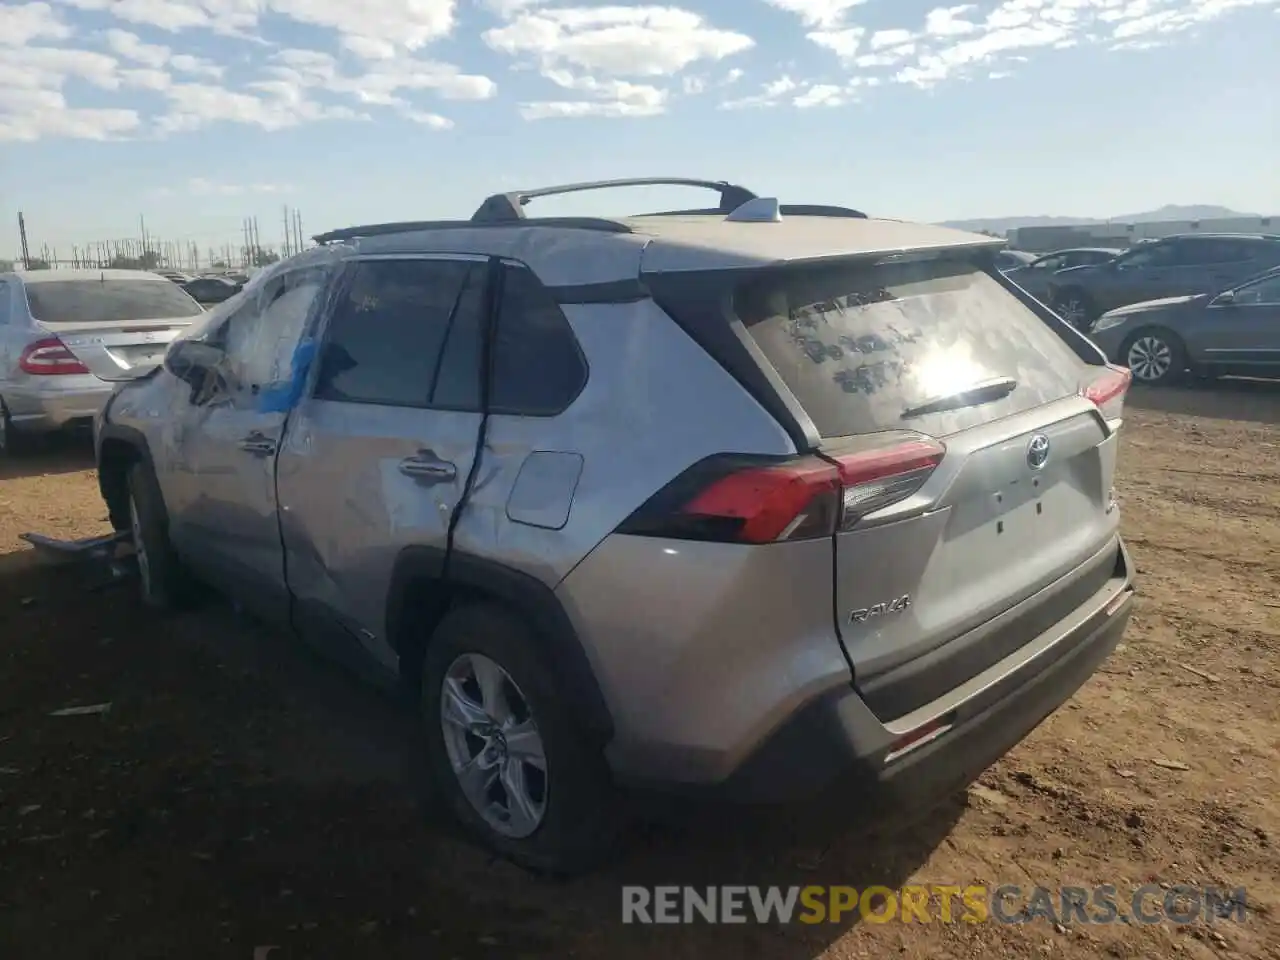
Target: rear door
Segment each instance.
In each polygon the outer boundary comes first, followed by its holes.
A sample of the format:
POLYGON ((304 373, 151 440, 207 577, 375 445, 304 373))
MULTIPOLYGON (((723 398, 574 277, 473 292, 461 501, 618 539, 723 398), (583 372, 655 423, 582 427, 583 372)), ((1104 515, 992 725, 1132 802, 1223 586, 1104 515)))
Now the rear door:
POLYGON ((1115 566, 1118 527, 1110 496, 1117 448, 1113 429, 1081 392, 1104 367, 1091 366, 992 277, 961 260, 936 259, 878 265, 848 265, 771 275, 739 292, 737 313, 822 435, 824 453, 866 483, 853 490, 845 481, 845 519, 835 537, 836 623, 863 695, 882 718, 899 717, 945 691, 934 682, 905 686, 880 684, 896 668, 965 635, 1042 590, 1058 585, 1033 620, 983 641, 945 678, 953 687, 1056 623, 1106 582, 1115 566), (919 489, 882 510, 876 510, 876 485, 905 481, 919 489), (912 473, 889 478, 879 466, 914 450, 921 453, 912 473))
POLYGON ((93 374, 104 380, 126 379, 132 369, 146 369, 161 361, 167 346, 175 335, 203 315, 203 309, 178 286, 159 276, 121 278, 104 275, 103 279, 43 280, 26 285, 30 313, 40 326, 62 341, 93 374))

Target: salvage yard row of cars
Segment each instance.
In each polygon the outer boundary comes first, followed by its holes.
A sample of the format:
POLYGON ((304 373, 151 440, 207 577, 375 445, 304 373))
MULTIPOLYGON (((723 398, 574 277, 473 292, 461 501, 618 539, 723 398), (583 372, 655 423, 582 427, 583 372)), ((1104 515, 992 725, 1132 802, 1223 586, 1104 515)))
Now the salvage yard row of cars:
MULTIPOLYGON (((620 822, 619 790, 637 787, 747 801, 782 801, 854 782, 856 798, 925 805, 970 781, 1076 691, 1122 638, 1135 596, 1112 483, 1130 370, 1109 362, 1175 343, 1175 329, 1110 311, 1091 328, 1116 346, 1104 349, 998 268, 1003 241, 826 206, 791 206, 725 182, 642 179, 493 195, 466 221, 375 224, 330 232, 313 248, 258 273, 236 297, 206 312, 167 280, 129 275, 0 275, 0 331, 11 330, 0 394, 45 378, 96 376, 107 394, 93 425, 100 487, 113 525, 133 546, 143 600, 159 608, 187 603, 204 583, 419 702, 430 778, 463 825, 500 854, 537 869, 574 873, 608 852, 620 822), (527 203, 558 192, 677 183, 718 193, 710 209, 605 218, 530 218, 527 203), (144 318, 86 319, 109 286, 147 305, 144 318)), ((1193 301, 1220 322, 1268 307, 1280 269, 1259 278, 1144 308, 1189 338, 1169 366, 1213 356, 1215 371, 1250 365, 1235 355, 1194 353, 1193 301)), ((1123 273, 1130 254, 1051 272, 1049 300, 1092 271, 1123 273)), ((1119 282, 1079 281, 1094 303, 1119 282)))

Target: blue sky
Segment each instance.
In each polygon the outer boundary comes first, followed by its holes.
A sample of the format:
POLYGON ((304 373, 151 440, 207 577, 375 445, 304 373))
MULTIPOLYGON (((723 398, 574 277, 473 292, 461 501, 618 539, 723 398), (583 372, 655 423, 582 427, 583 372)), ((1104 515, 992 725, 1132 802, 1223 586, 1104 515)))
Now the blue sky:
MULTIPOLYGON (((636 175, 683 175, 730 179, 790 201, 842 203, 887 216, 921 219, 1049 213, 1108 217, 1171 203, 1218 203, 1255 212, 1280 213, 1280 0, 985 0, 961 5, 928 0, 676 0, 670 5, 576 0, 66 0, 26 3, 0 1, 0 212, 9 226, 0 236, 0 257, 16 248, 15 212, 24 210, 31 239, 69 253, 70 245, 136 236, 140 214, 152 235, 207 247, 237 241, 244 216, 257 216, 264 243, 279 242, 285 204, 300 209, 307 233, 355 222, 468 215, 488 192, 548 183, 636 175)), ((547 201, 543 213, 624 212, 696 199, 643 193, 547 201)))

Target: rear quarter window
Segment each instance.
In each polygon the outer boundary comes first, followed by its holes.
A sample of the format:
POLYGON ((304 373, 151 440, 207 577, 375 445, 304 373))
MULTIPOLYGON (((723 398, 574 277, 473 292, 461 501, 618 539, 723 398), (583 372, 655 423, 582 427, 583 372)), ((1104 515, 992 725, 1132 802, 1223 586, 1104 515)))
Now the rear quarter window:
POLYGON ((133 321, 196 317, 204 314, 200 305, 172 282, 163 279, 149 280, 117 279, 95 280, 45 280, 25 285, 31 315, 44 324, 119 323, 133 321))
POLYGON ((982 269, 964 260, 928 259, 885 263, 851 264, 763 272, 735 291, 733 308, 751 336, 825 438, 909 428, 942 437, 1073 394, 1078 391, 1085 363, 1054 331, 982 269), (1017 387, 1003 399, 957 410, 904 417, 914 407, 1005 376, 1016 381, 1017 387))

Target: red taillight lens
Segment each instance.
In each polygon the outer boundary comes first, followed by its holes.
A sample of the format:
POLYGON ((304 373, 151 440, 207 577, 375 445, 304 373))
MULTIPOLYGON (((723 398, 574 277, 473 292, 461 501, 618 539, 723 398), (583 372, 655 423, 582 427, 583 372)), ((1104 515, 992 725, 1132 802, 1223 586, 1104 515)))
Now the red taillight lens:
POLYGON ((57 337, 36 341, 27 346, 22 353, 19 362, 20 369, 29 374, 38 375, 58 375, 89 374, 89 370, 57 337))
POLYGON ((1081 395, 1095 404, 1103 414, 1109 418, 1119 415, 1119 408, 1132 380, 1131 370, 1108 363, 1102 373, 1081 388, 1081 395))
POLYGON ((807 457, 780 462, 733 456, 715 456, 699 463, 653 497, 619 527, 621 533, 672 538, 759 544, 831 536, 836 530, 850 528, 869 513, 900 501, 918 490, 946 453, 940 443, 923 439, 866 449, 831 457, 807 457))

